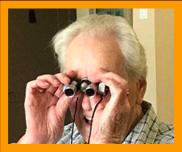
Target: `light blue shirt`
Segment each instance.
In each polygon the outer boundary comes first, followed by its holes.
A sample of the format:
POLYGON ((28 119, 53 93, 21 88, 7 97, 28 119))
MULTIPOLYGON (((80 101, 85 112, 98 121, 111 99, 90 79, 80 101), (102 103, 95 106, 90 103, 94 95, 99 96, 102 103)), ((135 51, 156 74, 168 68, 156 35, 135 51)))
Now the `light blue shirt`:
MULTIPOLYGON (((170 125, 163 123, 160 122, 152 107, 150 103, 146 102, 143 102, 142 105, 142 110, 143 108, 144 115, 142 118, 131 131, 128 135, 124 140, 125 141, 121 141, 121 144, 170 144, 174 143, 174 129, 173 125, 170 125)), ((59 144, 70 144, 71 134, 72 126, 72 122, 64 127, 64 132, 63 137, 56 143, 59 144)), ((83 144, 85 143, 82 136, 81 135, 75 125, 74 129, 73 138, 73 144, 83 144)))

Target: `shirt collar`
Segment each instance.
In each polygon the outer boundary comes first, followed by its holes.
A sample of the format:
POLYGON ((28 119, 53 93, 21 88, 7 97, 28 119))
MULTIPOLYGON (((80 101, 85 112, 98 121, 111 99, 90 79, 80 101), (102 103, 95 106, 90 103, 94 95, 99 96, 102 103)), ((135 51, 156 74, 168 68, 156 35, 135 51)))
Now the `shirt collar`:
POLYGON ((156 137, 159 129, 158 126, 159 126, 159 122, 158 118, 153 109, 150 103, 143 101, 142 105, 142 109, 145 114, 144 115, 140 121, 137 124, 134 128, 125 139, 123 142, 123 144, 135 144, 150 143, 154 143, 156 137))

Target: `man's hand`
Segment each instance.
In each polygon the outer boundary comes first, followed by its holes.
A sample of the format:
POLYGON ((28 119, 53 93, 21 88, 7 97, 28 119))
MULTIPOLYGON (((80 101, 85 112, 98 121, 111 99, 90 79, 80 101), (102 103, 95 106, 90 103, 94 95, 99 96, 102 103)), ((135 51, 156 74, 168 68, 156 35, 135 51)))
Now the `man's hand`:
MULTIPOLYGON (((133 121, 135 118, 135 111, 129 101, 129 87, 127 81, 120 76, 116 74, 111 72, 102 71, 100 72, 99 72, 89 79, 94 82, 102 82, 106 85, 109 86, 110 92, 110 97, 109 101, 105 103, 105 107, 100 110, 96 111, 93 122, 92 135, 90 141, 90 143, 120 143, 126 137, 128 133, 131 128, 133 121)), ((105 99, 103 99, 103 102, 105 102, 105 99)))
POLYGON ((25 104, 26 122, 27 127, 26 131, 24 135, 18 142, 19 143, 25 143, 30 144, 37 143, 56 143, 60 137, 61 137, 63 132, 65 115, 67 110, 69 106, 70 101, 74 99, 73 98, 65 96, 63 92, 62 93, 62 88, 64 84, 68 84, 70 81, 69 77, 65 74, 61 73, 54 75, 44 75, 37 77, 37 79, 27 83, 26 92, 25 104))

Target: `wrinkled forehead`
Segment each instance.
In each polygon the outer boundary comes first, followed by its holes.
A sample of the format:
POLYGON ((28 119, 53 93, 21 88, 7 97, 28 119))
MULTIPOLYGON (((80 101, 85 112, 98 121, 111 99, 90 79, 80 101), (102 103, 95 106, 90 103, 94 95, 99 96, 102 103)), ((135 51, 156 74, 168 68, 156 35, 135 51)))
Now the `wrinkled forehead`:
POLYGON ((98 34, 96 35, 91 35, 87 33, 81 33, 72 40, 69 45, 66 51, 65 60, 65 70, 67 71, 72 70, 77 71, 78 75, 81 77, 85 77, 90 74, 94 73, 101 68, 103 68, 109 71, 114 72, 119 74, 122 73, 124 63, 124 59, 122 53, 122 52, 119 47, 116 37, 113 35, 103 34, 99 36, 98 34))

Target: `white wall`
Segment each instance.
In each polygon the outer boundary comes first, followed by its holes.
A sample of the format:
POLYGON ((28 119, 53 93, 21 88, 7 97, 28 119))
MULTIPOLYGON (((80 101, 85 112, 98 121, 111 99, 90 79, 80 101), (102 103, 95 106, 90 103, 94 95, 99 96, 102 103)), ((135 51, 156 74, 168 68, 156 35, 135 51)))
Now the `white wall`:
POLYGON ((140 9, 133 9, 133 25, 134 29, 146 50, 147 63, 148 67, 148 74, 147 79, 148 85, 146 94, 145 99, 151 102, 161 121, 167 122, 169 123, 173 123, 174 117, 174 59, 174 42, 173 44, 174 36, 174 25, 173 10, 169 9, 148 9, 148 19, 140 19, 140 9))
POLYGON ((89 15, 89 9, 85 9, 87 8, 83 9, 77 9, 77 18, 80 18, 84 16, 89 15))
POLYGON ((148 9, 148 18, 146 19, 140 19, 140 9, 133 9, 133 27, 140 41, 145 49, 146 53, 147 63, 148 68, 147 81, 147 90, 144 99, 151 102, 155 110, 156 112, 157 110, 157 106, 156 83, 156 64, 155 43, 155 16, 154 9, 148 9))
POLYGON ((174 123, 173 122, 174 118, 174 41, 174 21, 173 10, 171 9, 159 9, 155 10, 155 23, 156 31, 155 29, 156 39, 156 69, 157 75, 156 79, 157 89, 157 102, 158 112, 157 110, 160 119, 166 122, 174 123))

